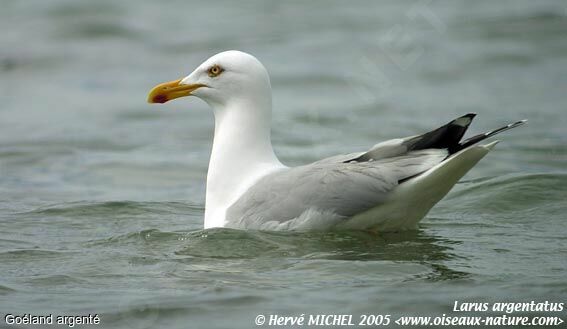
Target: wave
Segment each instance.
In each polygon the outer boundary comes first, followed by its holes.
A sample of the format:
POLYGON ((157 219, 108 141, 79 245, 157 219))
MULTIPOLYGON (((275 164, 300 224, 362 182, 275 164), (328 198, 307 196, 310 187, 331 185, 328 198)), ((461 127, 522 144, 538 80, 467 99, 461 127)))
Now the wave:
POLYGON ((88 282, 87 280, 76 278, 78 277, 67 275, 58 274, 54 275, 41 276, 31 279, 27 282, 36 285, 42 285, 50 287, 57 285, 80 285, 84 284, 88 282))
POLYGON ((18 262, 22 259, 26 259, 32 261, 35 259, 42 259, 40 260, 60 258, 72 252, 66 252, 50 250, 42 249, 18 249, 14 250, 2 251, 0 253, 0 261, 5 262, 14 261, 18 261, 18 262))
POLYGON ((6 286, 0 285, 0 295, 5 295, 14 292, 18 291, 17 290, 10 288, 6 286))
POLYGON ((560 217, 560 214, 567 212, 567 188, 567 173, 539 173, 537 174, 526 174, 510 175, 479 180, 462 182, 434 210, 434 213, 438 213, 454 215, 471 214, 478 216, 486 215, 496 218, 506 218, 511 217, 520 219, 537 217, 548 218, 560 217))
POLYGON ((144 213, 165 214, 189 214, 203 212, 204 208, 201 206, 194 205, 183 202, 169 201, 165 202, 113 201, 97 202, 80 201, 76 202, 70 202, 43 207, 24 213, 25 214, 53 215, 84 216, 102 215, 109 214, 115 215, 120 214, 140 214, 144 213))

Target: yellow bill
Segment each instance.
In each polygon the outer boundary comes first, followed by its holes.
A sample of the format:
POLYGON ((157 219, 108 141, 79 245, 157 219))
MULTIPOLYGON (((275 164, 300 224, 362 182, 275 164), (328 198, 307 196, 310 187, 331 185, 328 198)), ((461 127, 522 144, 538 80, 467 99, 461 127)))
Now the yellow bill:
POLYGON ((149 92, 147 101, 150 103, 163 103, 177 98, 186 96, 190 96, 193 91, 206 85, 202 84, 179 84, 183 80, 181 79, 178 80, 162 83, 156 86, 149 92))

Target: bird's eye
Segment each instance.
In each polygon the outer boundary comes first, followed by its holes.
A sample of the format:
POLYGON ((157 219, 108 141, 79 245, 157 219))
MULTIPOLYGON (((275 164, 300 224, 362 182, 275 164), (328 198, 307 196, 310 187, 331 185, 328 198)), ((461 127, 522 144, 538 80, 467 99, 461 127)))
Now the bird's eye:
POLYGON ((216 77, 221 74, 224 70, 223 68, 218 65, 213 65, 213 66, 209 68, 207 72, 209 77, 216 77))

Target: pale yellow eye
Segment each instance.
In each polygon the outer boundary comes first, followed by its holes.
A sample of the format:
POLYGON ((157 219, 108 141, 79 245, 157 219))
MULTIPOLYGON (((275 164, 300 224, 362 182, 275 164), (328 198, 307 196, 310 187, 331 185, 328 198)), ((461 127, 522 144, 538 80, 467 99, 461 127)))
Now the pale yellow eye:
POLYGON ((223 68, 218 65, 214 65, 208 69, 208 73, 209 77, 215 77, 221 74, 224 70, 223 68))

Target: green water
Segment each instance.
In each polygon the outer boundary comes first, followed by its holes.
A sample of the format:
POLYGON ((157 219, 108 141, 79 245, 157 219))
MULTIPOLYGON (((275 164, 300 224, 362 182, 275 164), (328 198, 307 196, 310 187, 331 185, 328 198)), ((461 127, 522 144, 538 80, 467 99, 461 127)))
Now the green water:
POLYGON ((454 301, 565 301, 567 269, 567 4, 563 1, 388 1, 198 2, 30 0, 0 2, 0 316, 0 328, 5 328, 4 314, 100 315, 101 325, 84 328, 253 328, 256 315, 347 314, 450 315, 454 301), (302 164, 338 153, 364 149, 382 140, 424 132, 466 112, 478 112, 471 134, 520 119, 529 119, 529 124, 500 135, 501 143, 424 219, 418 231, 380 236, 354 232, 314 233, 248 232, 222 229, 202 230, 206 173, 214 123, 211 112, 202 101, 186 99, 159 106, 144 104, 147 91, 157 83, 183 77, 213 53, 235 48, 255 54, 270 71, 274 93, 273 143, 279 158, 288 165, 302 164))

